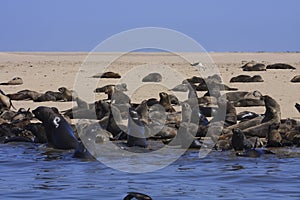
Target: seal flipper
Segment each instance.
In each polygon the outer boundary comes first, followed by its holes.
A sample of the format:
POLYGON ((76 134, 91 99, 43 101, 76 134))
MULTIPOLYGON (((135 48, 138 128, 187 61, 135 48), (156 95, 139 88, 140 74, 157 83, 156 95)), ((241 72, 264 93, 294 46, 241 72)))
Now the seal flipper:
POLYGON ((142 123, 138 114, 133 108, 129 108, 128 124, 128 128, 127 145, 130 146, 137 146, 145 148, 148 146, 145 135, 145 128, 143 123, 142 123))
POLYGON ((77 148, 76 148, 74 153, 73 156, 75 158, 85 159, 89 160, 93 160, 95 159, 84 145, 81 141, 78 144, 77 148))

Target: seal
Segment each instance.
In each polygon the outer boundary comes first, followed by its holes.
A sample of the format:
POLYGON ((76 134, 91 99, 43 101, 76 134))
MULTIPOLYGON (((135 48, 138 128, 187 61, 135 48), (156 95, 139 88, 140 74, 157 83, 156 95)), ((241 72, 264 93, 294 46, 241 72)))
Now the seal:
POLYGON ((92 78, 112 78, 117 79, 121 78, 121 75, 117 73, 113 72, 105 72, 103 73, 99 73, 95 75, 92 76, 92 78))
POLYGON ((217 100, 218 106, 217 113, 212 120, 212 122, 222 121, 224 120, 224 127, 227 127, 233 125, 237 123, 236 108, 228 101, 224 98, 218 98, 218 102, 217 100), (225 119, 221 119, 223 118, 222 117, 225 113, 225 119))
POLYGON ((295 107, 298 111, 300 114, 300 104, 297 103, 296 102, 295 107))
POLYGON ((160 94, 159 92, 160 101, 159 99, 159 104, 163 106, 164 107, 166 112, 175 112, 175 109, 172 107, 169 95, 167 93, 163 92, 161 92, 160 94))
MULTIPOLYGON (((74 97, 73 98, 74 94, 74 91, 70 90, 65 87, 60 87, 59 89, 58 87, 58 91, 62 94, 62 100, 65 101, 72 101, 74 97)), ((76 94, 75 96, 77 96, 76 94)))
POLYGON ((149 122, 149 109, 147 104, 147 100, 143 100, 136 108, 136 110, 139 115, 141 119, 140 119, 144 124, 148 124, 149 122))
POLYGON ((230 82, 264 82, 263 78, 259 75, 255 75, 252 77, 248 75, 239 75, 230 79, 230 82))
POLYGON ((243 130, 246 135, 252 136, 256 136, 261 138, 263 137, 267 137, 267 134, 269 129, 269 125, 273 123, 280 123, 281 117, 281 113, 279 104, 271 97, 267 95, 265 95, 260 98, 263 99, 265 103, 265 110, 264 117, 259 125, 245 129, 243 130))
POLYGON ((247 150, 247 149, 251 149, 252 147, 251 143, 246 139, 246 137, 243 132, 239 129, 233 129, 232 132, 233 133, 231 141, 233 149, 236 151, 247 150))
POLYGON ((123 200, 130 200, 134 198, 138 200, 151 200, 153 199, 149 196, 148 195, 136 192, 128 192, 127 196, 124 197, 123 200))
POLYGON ((22 85, 23 83, 23 82, 22 78, 18 77, 14 77, 13 79, 7 82, 0 83, 0 85, 22 85))
POLYGON ((252 119, 259 116, 257 113, 249 111, 243 111, 237 114, 237 120, 242 121, 244 121, 252 119))
POLYGON ((76 158, 88 160, 95 160, 95 159, 92 155, 80 140, 78 144, 78 145, 74 152, 73 157, 76 158))
POLYGON ((127 135, 128 133, 127 140, 127 145, 131 147, 133 146, 137 146, 145 148, 148 146, 145 135, 145 126, 142 122, 139 115, 138 114, 133 108, 129 108, 128 126, 128 130, 127 135))
POLYGON ((242 98, 234 102, 234 106, 237 107, 242 107, 259 106, 264 106, 265 104, 262 98, 261 99, 262 95, 259 91, 256 90, 252 92, 249 92, 242 98))
POLYGON ((102 87, 99 87, 94 90, 94 93, 106 93, 107 91, 110 87, 114 87, 118 89, 120 91, 128 91, 127 86, 127 84, 126 83, 123 83, 115 85, 113 84, 109 84, 102 87))
POLYGON ((288 64, 282 63, 274 63, 276 64, 267 65, 266 69, 296 69, 296 68, 288 64))
POLYGON ((53 91, 50 91, 46 92, 46 93, 39 96, 35 99, 32 100, 35 102, 39 102, 52 101, 56 101, 56 97, 55 96, 52 92, 53 91))
POLYGON ((201 142, 194 137, 193 134, 196 135, 196 133, 191 133, 189 129, 189 124, 185 122, 181 123, 178 131, 176 136, 172 141, 170 144, 176 144, 178 143, 182 146, 180 147, 185 149, 189 148, 194 148, 198 149, 201 148, 201 142))
POLYGON ((249 62, 242 66, 243 71, 266 71, 266 67, 265 64, 259 63, 254 62, 256 61, 253 61, 249 62))
POLYGON ((202 84, 201 83, 197 86, 195 87, 196 91, 208 91, 212 88, 218 87, 220 91, 235 91, 239 89, 237 88, 232 88, 226 85, 221 83, 210 82, 206 82, 202 84))
POLYGON ((282 145, 282 139, 281 135, 278 130, 280 126, 280 123, 274 123, 270 125, 269 128, 267 136, 267 147, 281 147, 282 145))
POLYGON ((142 82, 161 82, 162 80, 162 75, 158 73, 151 73, 149 74, 142 79, 142 82))
POLYGON ((174 87, 175 88, 170 89, 170 91, 181 92, 187 92, 189 89, 187 85, 188 84, 180 84, 174 87))
POLYGON ((71 127, 64 118, 64 117, 60 115, 57 109, 58 108, 51 107, 53 108, 43 106, 39 106, 39 107, 32 111, 36 118, 41 121, 46 130, 48 143, 58 149, 76 149, 78 145, 78 141, 74 134, 74 133, 71 127))
POLYGON ((13 99, 11 100, 27 100, 27 99, 35 101, 33 100, 35 100, 44 94, 35 91, 29 90, 21 90, 14 94, 12 94, 9 96, 13 99))
POLYGON ((5 108, 6 108, 10 109, 11 107, 15 109, 16 109, 13 105, 10 98, 6 95, 5 94, 0 88, 0 109, 5 108))
POLYGON ((36 143, 42 143, 40 144, 48 143, 46 131, 45 127, 41 124, 43 123, 31 123, 27 125, 26 124, 25 129, 30 131, 31 133, 35 135, 36 139, 35 140, 36 143))
POLYGON ((300 75, 298 75, 294 76, 291 80, 291 82, 296 83, 296 82, 300 82, 300 75))
POLYGON ((107 93, 106 93, 108 96, 108 100, 111 100, 111 103, 118 104, 130 104, 131 101, 129 97, 122 91, 118 90, 118 88, 114 87, 110 87, 107 91, 107 93))

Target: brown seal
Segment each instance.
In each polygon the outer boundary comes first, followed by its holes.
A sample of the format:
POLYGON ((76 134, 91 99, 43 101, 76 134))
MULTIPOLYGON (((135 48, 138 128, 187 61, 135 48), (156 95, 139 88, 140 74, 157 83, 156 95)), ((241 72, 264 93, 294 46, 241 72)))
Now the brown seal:
POLYGON ((255 90, 255 91, 247 93, 244 97, 239 99, 239 100, 234 102, 234 106, 237 107, 241 107, 258 106, 264 106, 265 104, 265 103, 262 98, 261 100, 262 95, 259 91, 255 90))
POLYGON ((62 94, 62 100, 65 101, 71 101, 73 100, 73 96, 74 92, 73 91, 68 89, 65 87, 60 87, 59 89, 58 87, 58 91, 62 94))
POLYGON ((161 105, 164 107, 166 112, 175 112, 175 109, 172 107, 169 95, 167 93, 163 92, 162 92, 160 93, 159 94, 160 98, 159 103, 161 105))
POLYGON ((224 121, 224 126, 227 127, 236 124, 237 122, 236 110, 234 106, 228 101, 224 98, 219 98, 218 101, 218 107, 217 112, 213 119, 212 118, 212 122, 223 121, 224 121))
POLYGON ((280 105, 271 97, 267 95, 265 95, 260 98, 263 99, 265 103, 265 109, 264 117, 261 122, 261 124, 253 127, 248 128, 244 130, 245 134, 251 136, 266 137, 269 129, 270 124, 275 123, 280 123, 281 116, 280 105))
POLYGON ((278 147, 282 146, 282 139, 281 135, 278 130, 280 126, 280 123, 274 123, 270 125, 269 128, 267 136, 267 147, 278 147))
POLYGON ((142 103, 138 105, 136 109, 137 113, 140 115, 140 119, 143 123, 148 124, 149 122, 149 109, 147 105, 147 100, 144 100, 141 102, 142 103))
POLYGON ((15 110, 16 109, 13 105, 10 98, 6 95, 5 94, 1 89, 0 92, 0 109, 2 108, 6 108, 10 109, 12 106, 15 110))

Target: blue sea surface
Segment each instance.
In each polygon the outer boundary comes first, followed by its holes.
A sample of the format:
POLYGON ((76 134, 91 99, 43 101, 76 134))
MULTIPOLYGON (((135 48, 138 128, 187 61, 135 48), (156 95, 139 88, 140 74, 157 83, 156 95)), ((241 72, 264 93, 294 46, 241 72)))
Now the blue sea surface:
MULTIPOLYGON (((126 173, 110 168, 98 161, 86 161, 72 158, 72 151, 59 151, 46 149, 36 144, 0 144, 0 193, 1 199, 73 199, 91 199, 122 200, 130 191, 144 193, 158 200, 213 199, 300 199, 300 158, 296 156, 288 156, 268 155, 258 158, 248 158, 236 157, 233 151, 223 152, 213 151, 204 158, 199 158, 196 150, 188 151, 172 164, 160 170, 147 173, 126 173)), ((119 165, 127 165, 120 161, 119 165)))

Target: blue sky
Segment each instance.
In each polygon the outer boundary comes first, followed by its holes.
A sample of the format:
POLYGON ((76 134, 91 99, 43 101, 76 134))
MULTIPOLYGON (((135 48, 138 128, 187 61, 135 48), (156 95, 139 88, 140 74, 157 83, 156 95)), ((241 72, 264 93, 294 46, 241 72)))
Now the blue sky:
POLYGON ((300 1, 296 0, 182 0, 153 0, 149 1, 143 0, 70 0, 0 0, 0 51, 90 51, 101 42, 114 34, 134 28, 154 26, 173 29, 181 32, 193 38, 209 51, 300 51, 300 1))

